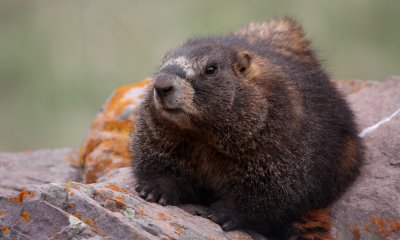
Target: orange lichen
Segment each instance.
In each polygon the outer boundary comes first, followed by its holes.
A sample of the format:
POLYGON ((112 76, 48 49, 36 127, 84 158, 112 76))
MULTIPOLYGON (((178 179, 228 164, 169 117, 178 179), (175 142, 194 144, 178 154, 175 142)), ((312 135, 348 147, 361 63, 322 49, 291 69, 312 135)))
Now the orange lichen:
POLYGON ((175 223, 171 222, 168 224, 173 227, 174 227, 175 230, 178 234, 183 235, 184 235, 185 231, 182 227, 175 223))
POLYGON ((175 217, 175 215, 171 212, 166 213, 171 217, 175 217))
POLYGON ((5 215, 9 213, 9 211, 7 210, 1 210, 0 212, 0 216, 3 215, 5 215))
POLYGON ((396 233, 400 232, 400 218, 396 219, 396 220, 389 218, 379 217, 375 216, 371 216, 370 219, 370 223, 365 224, 364 228, 367 232, 371 232, 373 230, 371 229, 375 229, 376 233, 377 234, 382 237, 386 238, 391 236, 396 233), (371 226, 374 225, 374 228, 371 226))
POLYGON ((85 223, 90 226, 95 224, 92 222, 94 221, 90 220, 92 219, 86 218, 82 221, 85 223))
POLYGON ((141 210, 137 210, 136 213, 137 214, 145 216, 147 215, 143 209, 139 209, 141 210))
POLYGON ((74 216, 79 219, 81 219, 82 215, 82 213, 78 211, 74 213, 73 212, 73 216, 74 216))
POLYGON ((368 222, 367 225, 366 223, 364 227, 367 232, 371 231, 370 230, 370 225, 368 222))
MULTIPOLYGON (((95 148, 101 143, 101 139, 89 139, 86 143, 86 145, 80 149, 80 155, 81 161, 85 160, 88 154, 94 151, 95 148)), ((82 164, 84 163, 86 162, 82 162, 82 164)))
POLYGON ((396 231, 400 231, 400 218, 399 218, 394 222, 390 223, 389 227, 391 231, 395 232, 396 231))
POLYGON ((69 188, 80 189, 80 186, 78 184, 71 182, 66 182, 65 184, 66 188, 69 188))
POLYGON ((120 196, 116 197, 115 199, 120 202, 125 203, 125 201, 124 197, 120 196))
POLYGON ((82 167, 82 162, 80 161, 79 154, 77 152, 73 151, 71 152, 69 152, 64 155, 64 159, 72 165, 70 166, 78 167, 82 167))
POLYGON ((113 201, 114 201, 116 206, 119 208, 123 208, 126 204, 125 203, 125 199, 123 197, 119 196, 114 198, 114 197, 109 196, 109 197, 106 198, 113 201))
POLYGON ((169 218, 163 213, 161 212, 158 212, 157 215, 160 219, 165 220, 169 218))
POLYGON ((93 220, 92 220, 88 218, 84 219, 83 222, 87 224, 90 227, 97 233, 101 236, 104 236, 102 237, 106 236, 106 234, 99 230, 99 228, 94 224, 93 220))
POLYGON ((351 94, 356 93, 362 90, 366 87, 372 84, 368 82, 366 82, 355 80, 333 80, 333 82, 336 86, 342 92, 346 95, 350 95, 351 94))
POLYGON ((125 189, 121 188, 118 186, 114 184, 109 184, 107 185, 106 186, 106 187, 114 191, 120 192, 125 194, 129 192, 125 189))
POLYGON ((73 203, 71 203, 67 206, 71 209, 75 208, 75 204, 73 203))
POLYGON ((113 111, 120 113, 121 112, 122 112, 120 108, 121 105, 125 105, 127 104, 126 100, 125 102, 122 101, 125 95, 128 91, 132 89, 132 87, 131 85, 128 85, 120 87, 116 90, 115 90, 111 98, 109 99, 108 104, 108 105, 104 111, 106 114, 110 114, 115 112, 113 111), (118 109, 118 111, 116 111, 114 110, 118 109))
POLYGON ((351 92, 351 93, 355 93, 360 91, 366 87, 366 85, 362 85, 355 87, 351 92))
POLYGON ((71 183, 66 183, 67 188, 66 186, 65 191, 65 192, 69 193, 70 196, 74 196, 74 193, 71 189, 71 185, 72 187, 71 183))
POLYGON ((178 234, 183 235, 185 232, 183 228, 179 226, 175 226, 175 230, 178 234))
POLYGON ((29 192, 24 190, 20 192, 17 197, 9 199, 10 202, 19 203, 17 204, 22 205, 23 201, 29 196, 31 196, 31 192, 29 192))
POLYGON ((121 87, 115 90, 113 94, 102 108, 103 109, 96 117, 92 124, 89 132, 87 138, 80 148, 79 155, 81 163, 84 165, 84 181, 87 183, 95 183, 99 177, 114 169, 131 165, 131 155, 128 149, 129 143, 129 137, 136 112, 137 104, 144 94, 144 87, 148 85, 150 81, 147 78, 146 80, 133 84, 121 87))
POLYGON ((105 121, 103 128, 103 130, 110 132, 114 131, 121 132, 129 133, 131 129, 132 125, 132 123, 127 121, 109 120, 110 121, 105 121))
POLYGON ((24 222, 28 222, 30 219, 31 214, 27 212, 22 212, 21 215, 23 223, 24 222))
POLYGON ((123 165, 125 166, 130 163, 131 154, 128 150, 129 146, 128 138, 124 139, 116 140, 112 143, 106 142, 106 143, 110 144, 110 150, 114 151, 113 152, 113 155, 122 157, 124 161, 123 160, 123 165), (112 146, 111 148, 111 144, 115 144, 112 146), (118 145, 114 145, 117 143, 118 143, 118 145))
MULTIPOLYGON (((106 173, 105 169, 111 169, 110 166, 112 163, 112 161, 107 154, 106 155, 108 156, 107 159, 100 158, 100 157, 95 160, 91 160, 93 158, 89 157, 85 159, 89 160, 93 163, 92 164, 88 164, 85 166, 89 169, 85 170, 85 182, 88 183, 92 183, 96 182, 97 178, 103 174, 106 173), (91 165, 94 164, 94 166, 91 165)), ((104 141, 103 143, 100 145, 104 145, 104 141)), ((102 149, 108 149, 106 148, 102 147, 104 148, 102 149)))
POLYGON ((352 240, 360 240, 361 238, 361 228, 358 226, 356 225, 352 227, 352 236, 353 234, 352 240))
POLYGON ((92 171, 89 171, 85 173, 85 183, 95 183, 97 179, 96 173, 95 175, 92 171))
POLYGON ((2 226, 4 227, 1 227, 1 232, 2 230, 3 235, 7 235, 9 233, 10 229, 10 228, 6 226, 2 226))
POLYGON ((113 94, 113 95, 109 101, 106 109, 105 112, 110 113, 114 111, 115 111, 118 116, 122 111, 121 106, 122 105, 123 106, 132 101, 128 101, 124 99, 125 94, 131 90, 136 88, 140 88, 144 87, 148 85, 150 81, 146 78, 145 80, 132 84, 120 87, 113 94))

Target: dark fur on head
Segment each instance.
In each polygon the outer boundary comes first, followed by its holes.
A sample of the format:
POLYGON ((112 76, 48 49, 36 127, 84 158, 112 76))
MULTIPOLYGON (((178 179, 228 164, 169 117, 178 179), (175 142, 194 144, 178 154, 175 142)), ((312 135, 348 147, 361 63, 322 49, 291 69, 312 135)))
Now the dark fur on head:
POLYGON ((190 40, 182 46, 167 55, 141 107, 141 111, 132 140, 132 148, 134 155, 134 172, 138 186, 137 190, 144 199, 165 205, 192 202, 212 205, 206 215, 227 230, 239 228, 252 228, 264 234, 273 234, 281 238, 302 239, 331 239, 329 232, 329 219, 323 209, 339 197, 357 176, 362 158, 362 148, 351 111, 343 98, 334 87, 328 76, 321 68, 300 26, 289 18, 259 24, 252 23, 226 36, 190 40))

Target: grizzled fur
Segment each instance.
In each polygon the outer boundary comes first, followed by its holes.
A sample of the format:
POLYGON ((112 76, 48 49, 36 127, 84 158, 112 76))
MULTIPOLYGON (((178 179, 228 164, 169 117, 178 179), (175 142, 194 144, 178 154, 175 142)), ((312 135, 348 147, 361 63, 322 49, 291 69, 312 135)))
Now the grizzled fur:
POLYGON ((272 234, 281 239, 332 239, 329 233, 330 223, 326 208, 345 191, 357 176, 362 159, 362 148, 351 110, 323 70, 298 24, 289 18, 261 23, 253 23, 225 36, 190 40, 180 47, 166 55, 162 66, 156 75, 143 103, 132 140, 132 150, 134 157, 134 174, 138 185, 137 190, 142 198, 165 205, 194 202, 211 205, 207 213, 200 213, 220 225, 227 231, 239 228, 252 228, 264 234, 272 234))

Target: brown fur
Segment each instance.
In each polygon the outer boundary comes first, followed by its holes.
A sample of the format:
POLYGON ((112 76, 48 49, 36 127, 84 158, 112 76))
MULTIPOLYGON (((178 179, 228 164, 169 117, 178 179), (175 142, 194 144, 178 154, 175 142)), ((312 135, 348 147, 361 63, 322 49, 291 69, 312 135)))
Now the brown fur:
POLYGON ((281 20, 272 20, 268 22, 258 23, 251 23, 246 26, 239 29, 232 34, 243 36, 251 43, 258 41, 262 38, 268 44, 273 47, 273 49, 283 55, 299 61, 304 61, 308 63, 316 63, 317 61, 311 52, 310 43, 305 37, 305 35, 302 29, 293 19, 287 17, 281 20))
POLYGON ((330 221, 326 208, 341 195, 357 176, 363 157, 362 144, 357 132, 352 113, 346 102, 333 86, 320 64, 301 28, 296 22, 288 18, 262 23, 253 23, 223 37, 193 39, 167 54, 143 102, 132 139, 132 149, 134 153, 134 172, 140 196, 150 201, 162 204, 198 203, 210 206, 209 210, 200 214, 219 224, 226 231, 242 228, 250 228, 266 235, 273 235, 281 239, 333 239, 329 233, 330 221))
POLYGON ((343 142, 343 148, 342 153, 343 157, 343 161, 340 162, 339 167, 339 171, 345 175, 347 173, 351 172, 355 169, 359 167, 359 163, 357 159, 358 153, 358 147, 355 143, 355 138, 358 138, 355 136, 349 135, 344 137, 343 142))

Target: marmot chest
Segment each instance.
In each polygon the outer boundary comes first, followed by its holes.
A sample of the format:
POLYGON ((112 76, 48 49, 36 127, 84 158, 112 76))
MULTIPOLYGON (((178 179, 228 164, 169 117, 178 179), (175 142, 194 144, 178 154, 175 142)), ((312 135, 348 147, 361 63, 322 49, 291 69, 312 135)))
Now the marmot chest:
POLYGON ((216 190, 220 188, 224 185, 230 174, 232 174, 232 168, 229 163, 229 159, 225 156, 206 144, 202 143, 188 143, 183 149, 184 153, 182 156, 180 166, 181 170, 190 178, 198 184, 203 187, 209 188, 213 190, 216 190))

